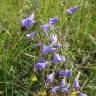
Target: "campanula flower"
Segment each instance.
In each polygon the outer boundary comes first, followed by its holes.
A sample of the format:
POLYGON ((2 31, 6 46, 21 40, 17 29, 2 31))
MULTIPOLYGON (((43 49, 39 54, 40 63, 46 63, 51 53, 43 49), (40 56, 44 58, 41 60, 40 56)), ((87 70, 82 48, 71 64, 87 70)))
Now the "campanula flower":
POLYGON ((29 38, 32 39, 36 36, 36 32, 32 32, 32 33, 25 35, 29 38))
POLYGON ((33 26, 36 22, 34 18, 34 12, 32 15, 26 18, 21 21, 22 27, 26 27, 24 28, 28 29, 33 26))
POLYGON ((48 62, 45 62, 47 61, 43 58, 41 58, 38 64, 37 62, 34 66, 35 70, 39 71, 38 70, 46 69, 47 65, 48 67, 48 62))
POLYGON ((49 24, 54 25, 60 21, 60 19, 56 17, 54 18, 53 18, 49 20, 49 24))
POLYGON ((51 38, 51 42, 57 44, 58 39, 57 36, 58 35, 53 35, 52 33, 51 38))
POLYGON ((53 91, 51 92, 55 94, 53 95, 57 95, 58 91, 60 87, 61 86, 56 86, 54 87, 53 87, 51 91, 53 91))
POLYGON ((36 71, 41 70, 41 67, 38 63, 34 65, 34 68, 36 71))
POLYGON ((34 65, 34 67, 36 71, 44 69, 46 69, 46 68, 48 65, 47 61, 46 63, 38 63, 34 65))
POLYGON ((70 85, 68 84, 66 84, 62 89, 62 90, 64 93, 68 93, 70 89, 70 85))
POLYGON ((81 92, 79 96, 88 96, 86 94, 82 93, 81 92))
POLYGON ((45 63, 47 61, 43 58, 41 58, 39 62, 41 63, 45 63))
POLYGON ((49 53, 52 53, 57 51, 56 48, 52 48, 49 46, 44 45, 43 52, 44 56, 45 55, 49 53))
POLYGON ((64 71, 60 71, 59 74, 60 76, 64 77, 65 76, 65 72, 64 71))
POLYGON ((70 78, 72 75, 72 74, 71 70, 67 69, 66 71, 65 69, 65 76, 66 78, 70 78))
POLYGON ((56 46, 56 48, 61 48, 63 46, 59 43, 57 43, 56 46))
POLYGON ((45 69, 47 67, 48 63, 47 62, 45 63, 37 63, 42 67, 40 68, 45 69))
POLYGON ((47 75, 47 83, 50 84, 53 82, 54 78, 54 73, 53 73, 49 75, 47 75))
POLYGON ((47 24, 43 25, 41 27, 44 31, 48 31, 49 29, 49 25, 47 24))
POLYGON ((65 87, 65 80, 63 78, 61 81, 61 88, 65 87))
POLYGON ((57 64, 65 61, 65 57, 63 56, 58 55, 60 54, 55 53, 54 56, 54 63, 56 63, 57 64))
POLYGON ((74 82, 74 88, 77 92, 78 91, 80 87, 79 83, 77 79, 75 79, 74 82))
POLYGON ((65 62, 65 57, 63 56, 61 56, 61 62, 65 62))
POLYGON ((71 14, 75 13, 78 9, 78 6, 74 6, 74 7, 67 10, 68 13, 71 14))

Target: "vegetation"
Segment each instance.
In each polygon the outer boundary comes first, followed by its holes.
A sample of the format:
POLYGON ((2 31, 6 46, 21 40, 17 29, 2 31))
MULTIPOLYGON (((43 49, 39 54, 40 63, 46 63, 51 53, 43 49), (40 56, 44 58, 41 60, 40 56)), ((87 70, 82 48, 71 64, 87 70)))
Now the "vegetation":
MULTIPOLYGON (((49 41, 41 35, 42 31, 40 26, 48 23, 50 17, 51 18, 57 17, 61 19, 60 20, 56 26, 57 26, 57 30, 55 32, 58 36, 60 42, 63 46, 61 51, 60 49, 60 54, 64 55, 66 57, 66 61, 65 63, 73 70, 74 74, 73 77, 77 76, 77 73, 80 72, 79 80, 81 87, 82 92, 86 93, 89 96, 96 96, 96 65, 96 12, 96 0, 0 0, 0 53, 0 92, 1 96, 40 96, 37 94, 39 91, 40 86, 43 91, 44 87, 44 85, 42 88, 40 84, 40 83, 44 81, 40 81, 41 76, 35 77, 37 76, 34 72, 34 63, 36 63, 39 61, 40 57, 38 50, 39 49, 33 50, 32 47, 38 42, 44 41, 45 45, 49 41), (27 17, 34 12, 35 13, 35 17, 37 22, 35 27, 34 25, 31 29, 30 29, 26 31, 21 30, 22 28, 21 23, 22 19, 26 18, 27 17), (27 34, 33 31, 37 31, 38 33, 38 38, 34 40, 31 40, 25 36, 27 34), (68 14, 66 10, 76 5, 78 6, 78 10, 73 14, 72 15, 68 14), (76 69, 72 69, 74 65, 75 63, 77 67, 76 69), (36 95, 31 95, 34 93, 36 95), (37 82, 38 77, 39 81, 37 82)), ((44 94, 46 90, 41 93, 45 96, 44 94)), ((51 58, 51 56, 48 57, 51 58)))

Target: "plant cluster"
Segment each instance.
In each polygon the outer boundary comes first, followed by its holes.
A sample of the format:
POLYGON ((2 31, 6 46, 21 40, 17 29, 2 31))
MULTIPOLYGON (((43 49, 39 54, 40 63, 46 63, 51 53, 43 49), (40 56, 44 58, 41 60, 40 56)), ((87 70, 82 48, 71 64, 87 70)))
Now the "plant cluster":
MULTIPOLYGON (((53 95, 54 96, 88 96, 80 91, 82 91, 80 86, 79 81, 80 72, 77 73, 75 78, 74 73, 72 73, 76 66, 75 65, 73 69, 68 67, 67 68, 66 59, 63 53, 62 52, 63 48, 61 47, 63 46, 58 39, 58 37, 56 33, 58 31, 58 27, 57 29, 56 24, 61 20, 57 17, 54 18, 50 18, 48 24, 41 25, 40 28, 41 28, 43 32, 41 34, 37 32, 33 32, 26 35, 28 38, 33 40, 35 39, 33 38, 38 39, 38 34, 43 35, 41 36, 47 40, 40 40, 43 42, 37 42, 37 44, 32 48, 34 49, 38 48, 38 51, 40 59, 36 60, 39 61, 35 63, 34 66, 33 70, 34 70, 35 81, 38 81, 41 86, 40 90, 37 93, 43 96, 43 95, 46 96, 46 95, 49 96, 53 95)), ((36 22, 34 13, 32 13, 32 15, 22 20, 22 28, 28 30, 33 26, 36 25, 37 22, 36 22)), ((78 10, 78 6, 76 6, 67 10, 68 14, 72 15, 73 14, 78 10)))

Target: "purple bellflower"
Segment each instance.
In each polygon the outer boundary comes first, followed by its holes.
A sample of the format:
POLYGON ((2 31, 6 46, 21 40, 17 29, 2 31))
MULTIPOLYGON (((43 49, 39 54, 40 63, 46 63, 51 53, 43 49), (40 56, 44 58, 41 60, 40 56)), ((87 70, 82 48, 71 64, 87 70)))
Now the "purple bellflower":
POLYGON ((80 87, 79 83, 77 79, 75 79, 74 82, 74 88, 77 92, 80 88, 80 87))
POLYGON ((53 74, 47 75, 47 83, 50 84, 53 82, 54 78, 54 72, 53 74))
POLYGON ((36 71, 41 70, 41 67, 38 63, 34 65, 34 68, 36 71))
POLYGON ((47 61, 43 58, 41 58, 39 62, 41 63, 45 63, 47 61))
POLYGON ((56 48, 52 48, 49 46, 44 45, 43 52, 44 55, 47 55, 49 53, 53 53, 57 51, 56 48))
POLYGON ((61 48, 63 46, 59 43, 57 43, 56 46, 56 48, 61 48))
POLYGON ((61 88, 64 88, 65 86, 65 80, 63 78, 61 81, 61 88))
POLYGON ((51 19, 50 18, 49 23, 50 25, 54 25, 60 21, 60 19, 56 17, 51 19))
POLYGON ((86 94, 82 93, 81 92, 79 96, 88 96, 86 94))
POLYGON ((66 78, 70 78, 72 75, 72 74, 71 70, 67 70, 69 69, 65 70, 65 76, 66 78))
POLYGON ((52 91, 52 93, 56 96, 60 87, 61 86, 57 86, 53 87, 51 91, 52 91))
POLYGON ((56 63, 57 64, 65 61, 65 57, 64 56, 60 56, 60 55, 55 53, 54 56, 54 63, 56 63))
POLYGON ((37 62, 34 66, 35 70, 38 71, 39 70, 46 69, 47 65, 48 67, 48 62, 46 62, 46 60, 42 58, 41 58, 38 64, 37 62))
POLYGON ((72 15, 74 13, 78 10, 78 6, 74 6, 74 7, 67 10, 68 13, 72 15))
POLYGON ((31 33, 26 35, 28 38, 33 39, 36 35, 36 33, 34 32, 31 33))
POLYGON ((68 84, 66 84, 62 89, 62 90, 64 93, 68 93, 70 89, 70 85, 68 84))
POLYGON ((57 36, 58 35, 53 35, 52 33, 51 38, 51 42, 57 44, 58 39, 57 36))
POLYGON ((26 27, 24 28, 28 29, 33 26, 36 22, 34 18, 34 12, 32 15, 26 18, 21 21, 22 27, 26 27))
POLYGON ((59 74, 60 76, 64 77, 65 76, 65 72, 64 71, 60 71, 59 74))
POLYGON ((50 39, 51 43, 52 41, 51 46, 54 45, 55 45, 56 48, 61 48, 62 46, 59 42, 58 44, 58 39, 56 34, 54 35, 53 33, 51 36, 51 41, 50 39))
POLYGON ((48 31, 49 29, 49 25, 47 24, 43 25, 41 27, 44 31, 48 31))
POLYGON ((34 65, 34 67, 36 71, 44 69, 46 69, 46 68, 48 65, 48 63, 38 63, 34 65))
POLYGON ((42 67, 40 68, 45 69, 47 67, 48 63, 47 62, 45 63, 37 63, 42 67))

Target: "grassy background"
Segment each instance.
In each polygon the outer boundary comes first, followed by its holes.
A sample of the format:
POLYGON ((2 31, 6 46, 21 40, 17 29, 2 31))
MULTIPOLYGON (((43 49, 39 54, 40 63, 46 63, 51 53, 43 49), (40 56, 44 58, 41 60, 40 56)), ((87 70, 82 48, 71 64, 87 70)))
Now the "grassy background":
MULTIPOLYGON (((30 85, 32 73, 32 65, 35 61, 34 57, 29 56, 34 54, 31 49, 32 45, 33 46, 34 42, 29 46, 30 41, 26 38, 26 34, 30 32, 22 32, 20 23, 23 18, 29 15, 35 10, 36 18, 41 24, 47 23, 49 18, 58 17, 60 18, 60 22, 57 27, 60 27, 60 31, 58 31, 59 39, 63 45, 63 46, 65 53, 64 53, 68 59, 67 63, 71 63, 72 65, 74 62, 80 65, 79 70, 81 70, 82 74, 80 79, 82 83, 86 81, 86 83, 84 87, 83 91, 89 95, 87 96, 96 96, 96 44, 96 9, 96 0, 39 0, 0 0, 0 52, 0 94, 4 93, 3 94, 2 96, 27 96, 30 91, 30 85), (74 15, 70 16, 66 13, 66 9, 67 9, 71 7, 75 5, 79 5, 79 10, 74 15)), ((40 29, 35 29, 38 30, 40 29)))

